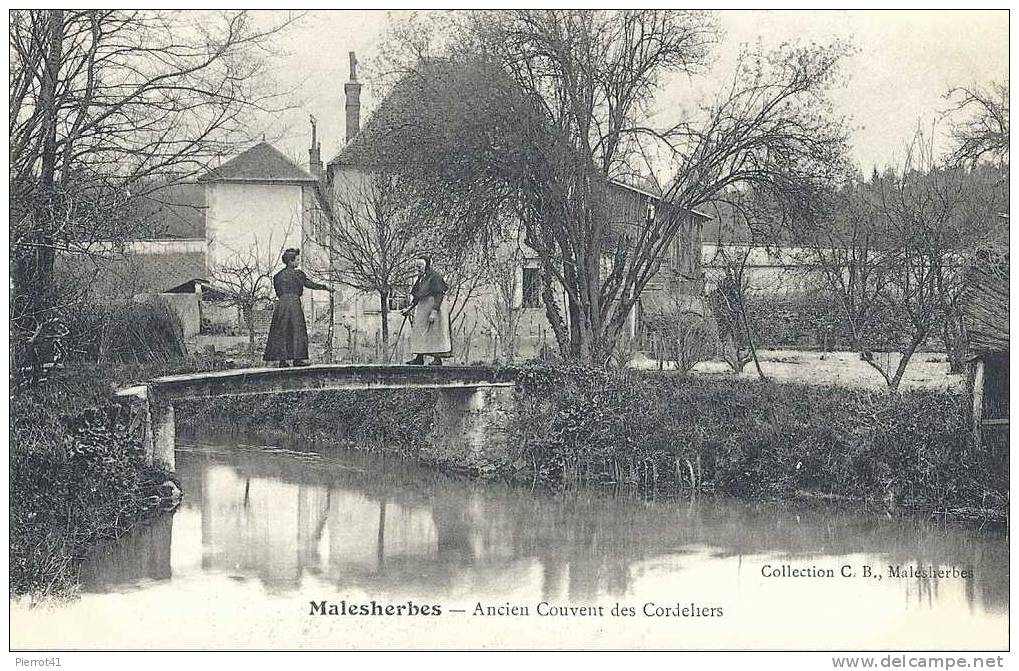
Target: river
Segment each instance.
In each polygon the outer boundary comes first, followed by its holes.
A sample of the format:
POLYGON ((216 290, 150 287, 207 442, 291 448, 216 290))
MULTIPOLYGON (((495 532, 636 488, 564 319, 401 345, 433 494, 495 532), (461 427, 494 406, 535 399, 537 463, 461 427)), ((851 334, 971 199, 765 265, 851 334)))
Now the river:
POLYGON ((752 504, 716 497, 652 501, 591 489, 559 493, 450 477, 393 457, 297 445, 285 449, 243 439, 180 438, 176 467, 186 495, 181 507, 87 559, 81 570, 82 594, 77 600, 28 608, 21 602, 11 604, 12 648, 84 649, 591 648, 748 649, 1006 649, 1008 645, 1008 545, 1006 532, 941 523, 925 518, 841 510, 833 505, 752 504), (392 615, 356 614, 361 605, 366 610, 390 608, 392 615))

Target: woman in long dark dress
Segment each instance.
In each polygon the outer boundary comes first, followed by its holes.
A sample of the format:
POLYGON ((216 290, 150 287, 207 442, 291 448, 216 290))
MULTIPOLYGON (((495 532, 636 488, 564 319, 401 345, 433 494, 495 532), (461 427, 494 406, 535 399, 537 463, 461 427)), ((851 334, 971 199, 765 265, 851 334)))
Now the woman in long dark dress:
POLYGON ((287 266, 273 277, 273 286, 278 299, 273 314, 264 355, 265 361, 279 361, 279 367, 289 367, 289 361, 293 360, 295 366, 308 366, 308 337, 306 323, 301 302, 301 297, 305 288, 323 290, 329 290, 328 286, 311 281, 303 271, 298 268, 299 249, 290 248, 283 252, 282 261, 287 266))

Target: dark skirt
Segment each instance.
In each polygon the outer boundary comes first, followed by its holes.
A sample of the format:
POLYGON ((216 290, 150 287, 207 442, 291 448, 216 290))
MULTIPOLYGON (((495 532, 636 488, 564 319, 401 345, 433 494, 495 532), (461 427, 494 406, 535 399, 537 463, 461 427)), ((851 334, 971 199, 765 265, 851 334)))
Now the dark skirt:
POLYGON ((301 303, 300 297, 293 295, 286 295, 279 298, 274 309, 263 359, 267 361, 299 360, 308 358, 308 337, 306 323, 301 303))

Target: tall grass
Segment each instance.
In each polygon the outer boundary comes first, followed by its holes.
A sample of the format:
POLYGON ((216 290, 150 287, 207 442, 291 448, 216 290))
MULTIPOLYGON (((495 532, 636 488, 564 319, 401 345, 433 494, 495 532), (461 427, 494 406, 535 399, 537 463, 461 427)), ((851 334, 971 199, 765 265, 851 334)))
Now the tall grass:
POLYGON ((526 371, 511 431, 522 457, 541 478, 552 482, 585 481, 654 480, 660 486, 709 488, 745 498, 784 498, 804 493, 929 509, 1006 507, 1007 480, 992 455, 971 448, 963 395, 945 391, 877 392, 831 387, 738 380, 707 380, 632 371, 526 371))

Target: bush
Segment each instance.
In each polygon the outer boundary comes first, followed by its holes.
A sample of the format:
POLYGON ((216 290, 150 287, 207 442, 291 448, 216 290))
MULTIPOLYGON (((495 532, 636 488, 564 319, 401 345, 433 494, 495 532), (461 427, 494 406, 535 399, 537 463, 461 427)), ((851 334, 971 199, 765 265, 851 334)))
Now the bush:
POLYGON ((186 357, 187 351, 184 343, 182 326, 177 316, 163 299, 155 297, 143 302, 126 301, 104 304, 78 306, 75 312, 70 315, 69 325, 72 341, 70 348, 78 354, 78 361, 100 363, 179 361, 186 357))
POLYGON ((97 542, 118 537, 133 525, 159 511, 163 499, 156 493, 168 474, 145 465, 140 441, 129 425, 125 407, 100 398, 95 386, 83 386, 74 396, 78 413, 62 416, 57 409, 67 409, 68 399, 52 389, 17 395, 11 402, 11 431, 19 440, 10 457, 10 593, 62 593, 74 586, 76 564, 97 542))
POLYGON ((183 328, 177 315, 163 299, 156 297, 143 302, 121 301, 110 303, 76 303, 64 308, 60 313, 39 324, 30 319, 20 321, 11 330, 11 383, 18 389, 36 386, 46 381, 52 373, 67 365, 172 363, 182 361, 188 355, 183 340, 183 328))
MULTIPOLYGON (((761 349, 804 348, 815 348, 829 350, 852 350, 850 329, 844 315, 833 300, 820 293, 775 295, 763 294, 750 296, 748 310, 756 346, 761 349)), ((869 324, 861 334, 865 343, 872 349, 878 351, 895 351, 910 339, 911 328, 904 316, 885 306, 877 306, 869 324)), ((933 336, 925 346, 943 348, 943 344, 933 336)), ((712 304, 715 318, 719 319, 717 302, 712 304)))
POLYGON ((803 385, 737 380, 706 380, 632 371, 600 371, 572 369, 559 371, 528 371, 523 375, 518 410, 511 425, 512 441, 521 445, 522 456, 539 478, 555 483, 573 480, 607 481, 652 479, 669 486, 689 485, 691 469, 695 481, 743 498, 784 497, 803 491, 857 498, 891 501, 928 508, 979 503, 994 481, 993 466, 970 448, 965 418, 965 398, 960 394, 932 391, 892 394, 803 385))
POLYGON ((698 363, 713 358, 719 349, 718 336, 714 320, 704 318, 697 314, 679 313, 664 319, 645 320, 645 339, 650 348, 652 358, 662 363, 671 363, 678 372, 687 373, 698 363))

